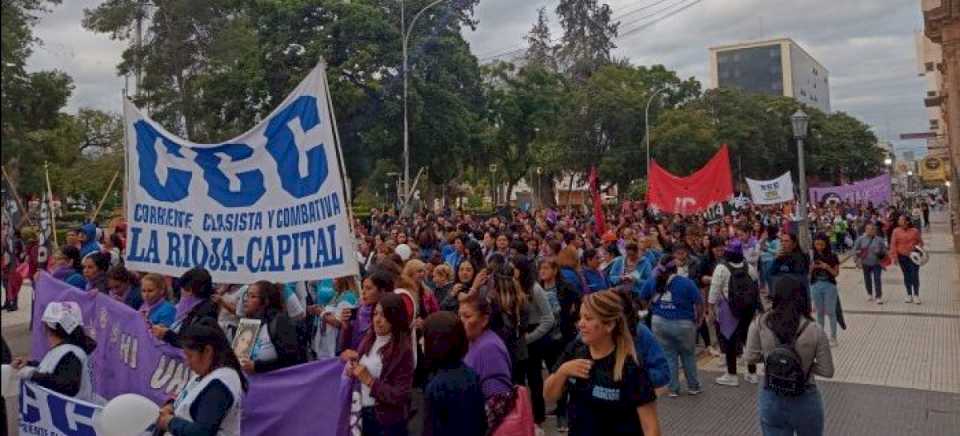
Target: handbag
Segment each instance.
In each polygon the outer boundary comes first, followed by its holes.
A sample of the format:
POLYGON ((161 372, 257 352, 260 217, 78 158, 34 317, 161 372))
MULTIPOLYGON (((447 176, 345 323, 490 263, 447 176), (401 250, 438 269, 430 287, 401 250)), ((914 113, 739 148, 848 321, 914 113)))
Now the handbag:
POLYGON ((532 404, 529 392, 525 386, 514 386, 517 394, 514 409, 504 417, 500 424, 492 434, 494 436, 535 436, 535 426, 532 408, 532 404))

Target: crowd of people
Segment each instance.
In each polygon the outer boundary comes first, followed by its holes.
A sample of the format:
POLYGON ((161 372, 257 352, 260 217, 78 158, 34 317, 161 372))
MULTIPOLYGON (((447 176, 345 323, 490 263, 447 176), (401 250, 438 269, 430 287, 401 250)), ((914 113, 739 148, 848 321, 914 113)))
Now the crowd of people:
MULTIPOLYGON (((208 272, 197 267, 176 278, 130 271, 123 265, 123 229, 102 233, 92 223, 72 231, 47 267, 29 259, 36 238, 22 231, 18 260, 27 264, 32 278, 42 266, 58 279, 85 291, 103 293, 142 313, 155 337, 185 351, 186 362, 197 376, 161 412, 156 427, 173 435, 239 434, 241 402, 248 375, 267 372, 317 359, 340 358, 360 387, 363 435, 406 435, 412 426, 429 435, 500 435, 524 420, 507 418, 528 412, 538 429, 553 414, 558 431, 576 435, 660 435, 657 396, 699 395, 705 388, 697 369, 698 341, 706 351, 724 359, 726 373, 714 381, 719 386, 739 386, 738 358, 746 362, 745 383, 761 384, 758 415, 765 434, 823 434, 824 408, 812 375, 833 376, 831 349, 839 344, 839 252, 849 250, 863 272, 868 300, 884 304, 881 275, 894 259, 904 272, 907 301, 920 304, 918 267, 909 255, 924 242, 914 217, 895 208, 839 202, 812 208, 809 219, 815 242, 810 253, 803 252, 792 206, 747 206, 717 219, 657 213, 638 203, 627 203, 606 212, 604 226, 585 210, 569 208, 479 216, 451 210, 401 217, 394 211, 376 211, 355 223, 360 276, 290 283, 215 284, 208 272), (244 327, 252 320, 260 329, 244 327), (756 366, 766 367, 762 379, 756 366)), ((58 303, 46 306, 42 317, 52 349, 41 362, 14 361, 36 383, 66 395, 88 398, 92 394, 84 363, 95 344, 84 332, 78 306, 58 303)), ((10 270, 4 263, 8 310, 18 310, 10 270)))

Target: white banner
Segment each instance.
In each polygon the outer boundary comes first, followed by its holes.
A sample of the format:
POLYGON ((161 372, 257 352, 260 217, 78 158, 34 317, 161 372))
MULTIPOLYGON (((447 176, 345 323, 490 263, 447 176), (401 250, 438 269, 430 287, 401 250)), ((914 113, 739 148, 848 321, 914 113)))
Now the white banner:
POLYGON ((129 100, 124 106, 127 135, 127 219, 129 227, 126 263, 130 269, 176 276, 197 265, 206 268, 218 283, 249 283, 259 280, 286 282, 339 277, 358 274, 348 216, 348 205, 343 189, 343 176, 324 67, 319 64, 270 116, 247 133, 219 144, 199 144, 177 137, 140 112, 129 100))
POLYGON ((97 431, 94 424, 94 417, 102 411, 102 407, 94 404, 81 401, 59 394, 30 382, 20 382, 20 414, 19 435, 53 436, 96 435, 97 431))
POLYGON ((753 203, 761 205, 767 205, 783 203, 794 199, 793 186, 791 175, 792 173, 788 172, 775 179, 769 180, 754 180, 746 177, 746 180, 750 190, 753 203))

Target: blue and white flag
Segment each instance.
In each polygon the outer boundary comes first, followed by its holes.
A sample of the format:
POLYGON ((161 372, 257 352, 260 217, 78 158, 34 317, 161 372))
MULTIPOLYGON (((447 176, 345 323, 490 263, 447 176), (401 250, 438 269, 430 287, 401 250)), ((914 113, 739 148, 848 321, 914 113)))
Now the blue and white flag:
POLYGON ((335 139, 332 109, 325 74, 325 66, 321 64, 260 124, 236 138, 216 144, 199 144, 177 137, 139 111, 129 100, 124 106, 127 135, 127 219, 129 227, 126 263, 130 269, 176 276, 197 265, 208 269, 217 283, 249 283, 259 280, 286 282, 339 277, 357 274, 357 262, 353 261, 354 243, 350 230, 339 146, 335 139))
POLYGON ((71 398, 29 382, 23 381, 20 385, 20 395, 19 435, 24 436, 62 436, 73 435, 94 436, 98 433, 95 418, 102 410, 101 406, 71 398))

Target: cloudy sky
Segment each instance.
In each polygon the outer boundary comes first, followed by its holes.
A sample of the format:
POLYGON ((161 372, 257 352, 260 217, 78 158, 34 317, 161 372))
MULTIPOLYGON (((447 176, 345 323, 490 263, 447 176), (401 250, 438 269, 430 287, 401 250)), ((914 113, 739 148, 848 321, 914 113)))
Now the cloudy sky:
MULTIPOLYGON (((630 58, 634 64, 662 64, 677 71, 681 77, 693 76, 708 86, 708 46, 790 36, 830 71, 832 109, 848 112, 867 122, 879 137, 892 140, 900 150, 915 149, 919 155, 923 149, 923 143, 898 141, 899 133, 926 131, 927 117, 922 101, 926 80, 918 75, 913 32, 923 29, 919 0, 668 0, 608 0, 616 16, 623 14, 621 32, 640 26, 646 26, 617 41, 617 56, 630 58)), ((38 23, 36 34, 43 42, 29 61, 31 70, 55 68, 66 71, 75 79, 76 89, 68 107, 69 112, 83 106, 119 112, 123 80, 115 75, 123 45, 105 35, 89 33, 80 26, 83 9, 94 7, 103 0, 69 0, 58 6, 38 23)), ((493 55, 522 47, 522 38, 535 21, 537 10, 544 5, 552 13, 559 0, 481 0, 477 13, 479 24, 475 32, 464 32, 474 51, 483 61, 493 55)), ((559 36, 558 24, 553 20, 554 37, 559 36)))

